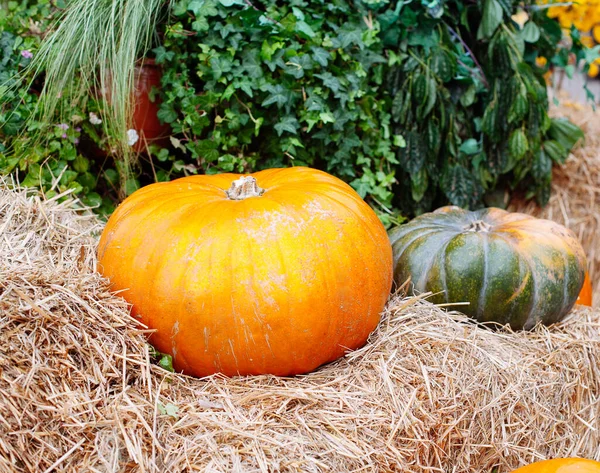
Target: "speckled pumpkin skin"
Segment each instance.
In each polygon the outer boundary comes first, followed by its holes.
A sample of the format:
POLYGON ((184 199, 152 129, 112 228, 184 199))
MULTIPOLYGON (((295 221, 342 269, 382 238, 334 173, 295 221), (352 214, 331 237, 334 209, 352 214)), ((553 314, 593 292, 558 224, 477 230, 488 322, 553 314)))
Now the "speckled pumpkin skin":
POLYGON ((160 351, 172 355, 175 370, 197 377, 220 373, 230 376, 257 374, 291 375, 308 372, 363 345, 378 323, 392 285, 392 252, 386 231, 374 212, 349 185, 325 172, 296 166, 288 169, 271 169, 251 174, 265 193, 240 200, 230 200, 226 192, 240 174, 226 174, 193 176, 147 186, 135 192, 119 206, 108 221, 99 243, 99 270, 133 307, 132 313, 155 332, 149 341, 160 351))
POLYGON ((490 208, 471 212, 451 205, 420 216, 406 224, 392 229, 389 234, 394 256, 394 280, 400 285, 410 278, 416 293, 434 292, 430 300, 435 303, 470 303, 452 307, 479 321, 509 324, 514 329, 530 329, 539 322, 549 325, 560 320, 571 310, 582 288, 587 265, 583 249, 573 233, 557 223, 495 208, 490 208))
POLYGON ((565 458, 563 459, 554 459, 536 462, 513 471, 513 473, 600 473, 600 463, 592 460, 576 458, 565 458))

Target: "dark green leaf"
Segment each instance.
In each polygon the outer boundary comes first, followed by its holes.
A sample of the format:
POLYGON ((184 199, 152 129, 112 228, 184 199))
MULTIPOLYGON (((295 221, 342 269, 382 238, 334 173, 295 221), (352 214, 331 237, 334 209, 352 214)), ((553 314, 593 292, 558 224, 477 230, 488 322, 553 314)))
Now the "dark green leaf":
POLYGON ((503 13, 501 6, 497 0, 485 0, 484 5, 482 19, 477 34, 477 39, 479 40, 492 38, 491 37, 502 22, 503 13))
POLYGON ((565 118, 552 118, 548 134, 564 148, 569 151, 577 142, 584 137, 583 131, 577 126, 565 118))
POLYGON ((527 152, 529 148, 527 137, 522 129, 515 129, 511 134, 509 138, 508 144, 509 148, 509 152, 512 157, 517 160, 521 159, 527 152))
POLYGON ((299 124, 296 118, 287 116, 283 118, 280 122, 274 125, 274 127, 280 137, 285 130, 286 131, 292 134, 296 134, 299 127, 299 124))
POLYGON ((550 180, 551 176, 552 167, 552 163, 551 159, 547 156, 544 150, 540 149, 535 153, 531 169, 532 176, 538 181, 545 180, 550 180))
POLYGON ((552 140, 548 140, 543 142, 543 149, 546 155, 555 162, 559 164, 563 164, 568 156, 568 152, 558 141, 552 140))

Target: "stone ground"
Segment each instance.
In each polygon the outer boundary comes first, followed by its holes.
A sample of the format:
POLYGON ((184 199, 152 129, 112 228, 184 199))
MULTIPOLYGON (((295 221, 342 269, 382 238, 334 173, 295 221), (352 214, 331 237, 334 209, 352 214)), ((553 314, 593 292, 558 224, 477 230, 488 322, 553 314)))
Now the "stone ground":
POLYGON ((584 103, 586 102, 586 92, 583 87, 587 82, 588 89, 594 94, 596 103, 600 105, 600 78, 596 78, 592 79, 581 73, 577 72, 571 80, 561 71, 555 73, 553 88, 554 91, 564 91, 568 93, 572 100, 584 103))

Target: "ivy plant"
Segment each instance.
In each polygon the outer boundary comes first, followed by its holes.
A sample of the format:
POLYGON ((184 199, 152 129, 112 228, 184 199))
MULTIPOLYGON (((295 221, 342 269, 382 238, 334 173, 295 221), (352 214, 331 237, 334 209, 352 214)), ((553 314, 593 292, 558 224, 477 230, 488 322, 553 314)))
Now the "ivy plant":
POLYGON ((379 213, 386 224, 395 222, 401 214, 414 215, 448 203, 466 207, 505 204, 504 193, 521 188, 544 205, 549 195, 552 163, 563 163, 573 145, 582 136, 580 130, 566 120, 549 119, 544 75, 548 68, 536 65, 537 57, 559 58, 560 27, 542 11, 510 0, 405 2, 381 1, 274 1, 180 0, 174 3, 171 20, 164 28, 163 44, 152 51, 164 70, 160 118, 171 125, 176 136, 176 150, 157 152, 165 178, 185 172, 245 172, 273 166, 307 165, 321 168, 348 181, 379 213), (524 6, 528 20, 521 24, 513 18, 524 6))

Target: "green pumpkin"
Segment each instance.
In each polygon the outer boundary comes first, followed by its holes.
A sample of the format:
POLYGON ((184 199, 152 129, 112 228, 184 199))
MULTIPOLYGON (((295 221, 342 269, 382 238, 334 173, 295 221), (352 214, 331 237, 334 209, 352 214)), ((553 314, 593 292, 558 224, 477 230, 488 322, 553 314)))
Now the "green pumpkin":
POLYGON ((469 304, 452 307, 481 322, 493 322, 510 325, 513 329, 530 329, 539 322, 549 325, 560 320, 571 310, 581 290, 587 265, 584 251, 574 234, 563 226, 553 222, 518 213, 511 213, 494 207, 471 212, 450 205, 420 216, 408 223, 392 229, 389 233, 394 255, 394 279, 399 286, 410 278, 414 293, 433 292, 429 300, 437 304, 465 302, 469 304))

